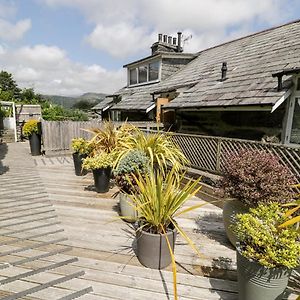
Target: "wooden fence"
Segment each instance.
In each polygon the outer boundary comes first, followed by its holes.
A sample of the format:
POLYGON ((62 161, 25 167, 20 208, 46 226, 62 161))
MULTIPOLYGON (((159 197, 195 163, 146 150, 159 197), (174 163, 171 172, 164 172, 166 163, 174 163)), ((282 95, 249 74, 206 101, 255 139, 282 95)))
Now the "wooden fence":
POLYGON ((255 141, 236 139, 216 137, 174 133, 172 136, 173 141, 179 146, 190 161, 193 168, 200 169, 218 174, 222 172, 226 158, 229 153, 237 153, 239 150, 244 149, 263 150, 269 153, 276 155, 284 165, 286 165, 297 178, 300 179, 300 145, 297 147, 290 147, 280 144, 272 144, 255 141))
MULTIPOLYGON (((103 122, 95 119, 90 121, 85 122, 75 121, 42 121, 42 129, 43 143, 43 147, 46 153, 50 151, 65 151, 70 150, 71 144, 71 139, 81 137, 87 139, 91 138, 92 134, 82 129, 95 128, 101 128, 103 122)), ((151 122, 129 122, 138 127, 144 128, 148 130, 158 128, 156 127, 162 125, 151 122)), ((120 125, 124 122, 113 122, 117 125, 120 125)))

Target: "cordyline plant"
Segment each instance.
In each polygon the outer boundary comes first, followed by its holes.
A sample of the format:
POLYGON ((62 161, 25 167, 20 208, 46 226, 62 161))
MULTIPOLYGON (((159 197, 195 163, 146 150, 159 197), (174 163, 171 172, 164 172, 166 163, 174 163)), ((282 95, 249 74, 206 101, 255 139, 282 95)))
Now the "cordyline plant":
POLYGON ((134 132, 130 135, 128 135, 126 140, 121 142, 123 149, 120 153, 119 159, 125 156, 130 150, 137 149, 142 151, 149 157, 151 166, 155 168, 155 167, 159 167, 164 176, 166 170, 168 166, 171 166, 174 170, 178 172, 182 170, 189 162, 179 147, 173 142, 172 138, 171 133, 167 133, 159 131, 152 133, 143 133, 140 129, 136 128, 134 132))
POLYGON ((277 157, 264 151, 256 150, 241 150, 237 153, 235 153, 228 156, 224 167, 223 176, 220 182, 221 188, 225 195, 238 199, 250 207, 255 207, 261 203, 265 204, 274 202, 283 203, 291 202, 294 195, 291 185, 295 184, 295 178, 290 172, 288 168, 281 164, 277 157))
POLYGON ((197 253, 200 257, 200 253, 195 245, 180 226, 176 223, 175 218, 204 205, 203 203, 186 208, 182 208, 189 198, 193 196, 200 190, 201 186, 199 186, 200 178, 196 180, 191 179, 188 183, 182 184, 184 179, 184 174, 179 175, 175 168, 166 174, 164 171, 158 168, 157 170, 150 169, 149 173, 133 175, 135 182, 139 188, 139 193, 129 195, 137 211, 139 226, 138 230, 142 230, 156 234, 164 234, 166 239, 169 250, 171 255, 173 275, 174 291, 174 298, 178 300, 176 274, 176 266, 174 254, 169 240, 166 235, 167 232, 175 228, 188 243, 197 253))
POLYGON ((91 133, 94 135, 90 142, 93 147, 92 156, 99 152, 104 151, 108 153, 114 152, 121 151, 126 143, 127 140, 132 132, 136 130, 134 126, 125 122, 121 126, 117 128, 111 121, 104 121, 102 128, 93 128, 84 130, 91 133))
POLYGON ((237 236, 239 241, 241 254, 249 259, 253 260, 268 268, 281 267, 285 267, 291 269, 298 267, 300 263, 299 259, 300 255, 300 246, 299 233, 294 226, 286 226, 280 229, 278 225, 283 223, 289 218, 285 215, 286 210, 277 203, 273 203, 268 205, 264 205, 260 204, 257 208, 250 209, 249 213, 236 215, 237 223, 232 227, 237 236))

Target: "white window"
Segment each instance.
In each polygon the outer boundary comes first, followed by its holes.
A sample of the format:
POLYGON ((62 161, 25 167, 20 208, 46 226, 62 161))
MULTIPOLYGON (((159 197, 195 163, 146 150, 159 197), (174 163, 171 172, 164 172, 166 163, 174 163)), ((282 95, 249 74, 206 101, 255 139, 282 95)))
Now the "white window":
POLYGON ((156 82, 160 80, 160 61, 153 61, 151 62, 146 64, 142 64, 138 66, 131 68, 128 69, 128 77, 129 75, 128 82, 129 86, 139 84, 144 84, 150 82, 156 82))

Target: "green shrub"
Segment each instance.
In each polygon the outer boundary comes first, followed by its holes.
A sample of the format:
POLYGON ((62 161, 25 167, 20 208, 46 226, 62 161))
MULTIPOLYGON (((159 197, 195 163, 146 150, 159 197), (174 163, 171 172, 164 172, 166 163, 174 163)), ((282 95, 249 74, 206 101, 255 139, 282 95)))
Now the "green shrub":
POLYGON ((262 203, 266 204, 274 202, 285 203, 290 202, 294 195, 291 185, 295 183, 295 179, 288 168, 280 163, 279 158, 264 151, 254 150, 240 150, 239 152, 229 155, 226 160, 223 173, 223 177, 220 183, 222 189, 226 195, 240 200, 250 207, 255 207, 259 204, 262 203))
POLYGON ((23 131, 23 135, 28 137, 32 135, 34 133, 39 133, 39 130, 38 125, 39 121, 34 119, 32 119, 28 121, 24 124, 22 131, 23 131))
POLYGON ((83 155, 85 154, 88 155, 91 153, 92 149, 92 145, 86 140, 82 138, 74 138, 73 140, 72 138, 71 146, 74 151, 75 152, 76 152, 83 155))
POLYGON ((122 158, 117 167, 114 173, 115 177, 115 181, 117 185, 121 190, 123 192, 130 194, 137 192, 137 186, 133 176, 131 175, 139 173, 144 175, 148 170, 150 161, 148 157, 142 151, 138 150, 131 150, 127 155, 122 158))
POLYGON ((288 219, 285 214, 286 209, 275 203, 268 205, 260 205, 256 208, 252 208, 249 213, 243 214, 237 214, 236 218, 237 220, 236 225, 232 226, 233 231, 237 234, 238 239, 240 243, 241 254, 249 259, 259 262, 260 264, 269 268, 280 267, 294 268, 299 266, 300 249, 299 232, 294 226, 289 226, 285 228, 279 228, 280 224, 284 223, 288 219))
POLYGON ((92 157, 88 157, 83 160, 83 162, 82 167, 85 169, 95 170, 96 169, 112 167, 113 163, 114 163, 115 155, 112 153, 111 153, 102 152, 92 157))

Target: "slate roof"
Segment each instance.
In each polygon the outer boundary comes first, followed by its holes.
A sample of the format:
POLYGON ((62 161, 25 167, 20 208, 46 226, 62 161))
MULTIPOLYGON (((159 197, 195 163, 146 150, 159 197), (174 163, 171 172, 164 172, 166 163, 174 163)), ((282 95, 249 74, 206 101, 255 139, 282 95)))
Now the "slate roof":
POLYGON ((277 78, 273 78, 271 74, 287 69, 300 67, 300 20, 297 21, 263 31, 204 50, 198 53, 198 57, 161 83, 135 88, 125 88, 118 92, 124 96, 119 104, 113 108, 128 109, 137 107, 144 109, 153 103, 151 93, 180 87, 180 95, 164 107, 173 108, 192 108, 230 106, 253 105, 267 105, 272 106, 285 95, 291 86, 291 76, 283 77, 283 89, 277 92, 277 78), (227 79, 220 83, 222 62, 227 62, 227 79))
POLYGON ((105 97, 102 101, 90 109, 93 110, 102 110, 106 108, 107 107, 111 107, 113 103, 113 97, 105 97))

